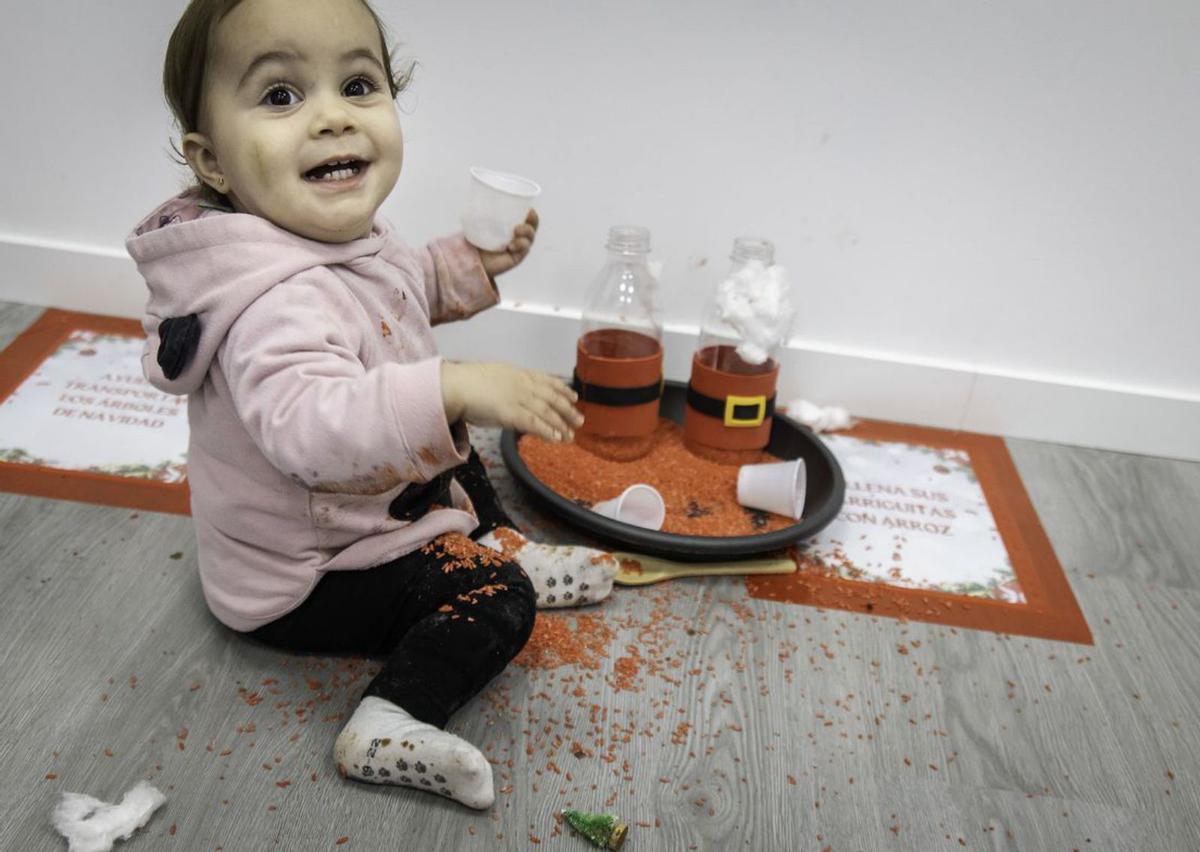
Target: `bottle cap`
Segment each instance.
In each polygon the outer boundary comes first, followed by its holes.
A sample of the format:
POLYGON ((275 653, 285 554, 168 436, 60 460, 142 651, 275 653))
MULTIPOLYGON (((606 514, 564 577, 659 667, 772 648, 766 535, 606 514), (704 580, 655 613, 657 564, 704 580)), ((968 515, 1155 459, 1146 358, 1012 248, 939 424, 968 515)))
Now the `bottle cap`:
POLYGON ((638 254, 645 254, 650 252, 650 229, 640 226, 624 225, 610 227, 606 245, 607 249, 623 253, 638 254))
POLYGON ((757 237, 743 236, 735 239, 731 255, 731 259, 736 262, 744 262, 752 260, 759 260, 766 266, 771 266, 774 261, 774 244, 769 240, 757 237))

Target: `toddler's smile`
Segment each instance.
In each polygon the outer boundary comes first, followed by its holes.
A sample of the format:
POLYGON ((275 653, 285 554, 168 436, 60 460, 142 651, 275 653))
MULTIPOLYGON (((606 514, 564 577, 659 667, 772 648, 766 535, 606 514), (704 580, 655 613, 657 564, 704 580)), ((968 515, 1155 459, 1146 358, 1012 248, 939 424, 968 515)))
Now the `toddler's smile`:
POLYGON ((315 167, 304 172, 304 178, 308 181, 345 186, 351 179, 365 172, 369 164, 365 161, 354 157, 339 157, 330 159, 315 167))

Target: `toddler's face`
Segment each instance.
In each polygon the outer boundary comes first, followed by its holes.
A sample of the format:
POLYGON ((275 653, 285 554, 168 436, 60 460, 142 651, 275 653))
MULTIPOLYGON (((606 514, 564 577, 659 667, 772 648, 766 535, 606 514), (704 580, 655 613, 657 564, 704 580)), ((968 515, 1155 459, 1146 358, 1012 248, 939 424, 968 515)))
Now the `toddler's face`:
POLYGON ((201 109, 202 131, 184 137, 184 153, 201 178, 229 196, 236 209, 263 217, 303 237, 329 242, 343 242, 369 235, 376 211, 394 186, 402 164, 402 138, 397 112, 388 87, 376 24, 360 0, 244 0, 220 22, 214 32, 201 109))

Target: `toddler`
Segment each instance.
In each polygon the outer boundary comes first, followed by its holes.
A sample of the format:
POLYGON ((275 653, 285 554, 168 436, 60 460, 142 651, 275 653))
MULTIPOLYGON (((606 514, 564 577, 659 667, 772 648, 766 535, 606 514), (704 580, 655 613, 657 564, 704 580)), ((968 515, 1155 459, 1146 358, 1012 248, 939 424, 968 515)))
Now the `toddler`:
POLYGON ((296 651, 377 654, 385 662, 335 743, 338 771, 360 781, 412 786, 482 809, 494 802, 491 767, 477 748, 442 729, 450 716, 508 664, 531 635, 535 605, 577 605, 607 596, 617 566, 600 551, 532 544, 513 528, 468 440, 465 423, 516 428, 552 440, 570 440, 581 421, 572 391, 554 377, 504 364, 452 363, 437 357, 431 325, 467 317, 499 301, 493 278, 524 260, 539 225, 533 210, 503 252, 478 251, 457 235, 411 250, 375 214, 400 175, 403 143, 394 98, 408 77, 394 73, 381 24, 366 0, 192 0, 172 34, 163 75, 167 97, 183 132, 181 150, 198 183, 149 214, 126 243, 149 287, 143 369, 156 388, 188 396, 190 487, 203 590, 210 609, 223 624, 277 647, 296 651))

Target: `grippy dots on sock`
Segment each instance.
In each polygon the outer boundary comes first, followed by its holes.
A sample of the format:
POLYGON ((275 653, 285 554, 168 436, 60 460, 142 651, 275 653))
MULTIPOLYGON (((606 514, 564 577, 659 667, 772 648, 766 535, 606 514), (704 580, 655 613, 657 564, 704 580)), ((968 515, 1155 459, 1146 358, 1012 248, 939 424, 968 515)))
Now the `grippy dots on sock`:
POLYGON ((471 808, 484 809, 492 805, 495 797, 491 766, 479 750, 463 739, 417 720, 397 705, 378 697, 368 696, 362 700, 335 742, 334 755, 339 773, 345 777, 368 783, 406 786, 454 799, 471 808))
POLYGON ((532 542, 514 530, 501 527, 478 539, 478 544, 500 551, 505 557, 519 563, 534 586, 538 608, 554 608, 580 606, 601 601, 609 596, 618 567, 616 559, 608 552, 572 545, 551 545, 532 542))

